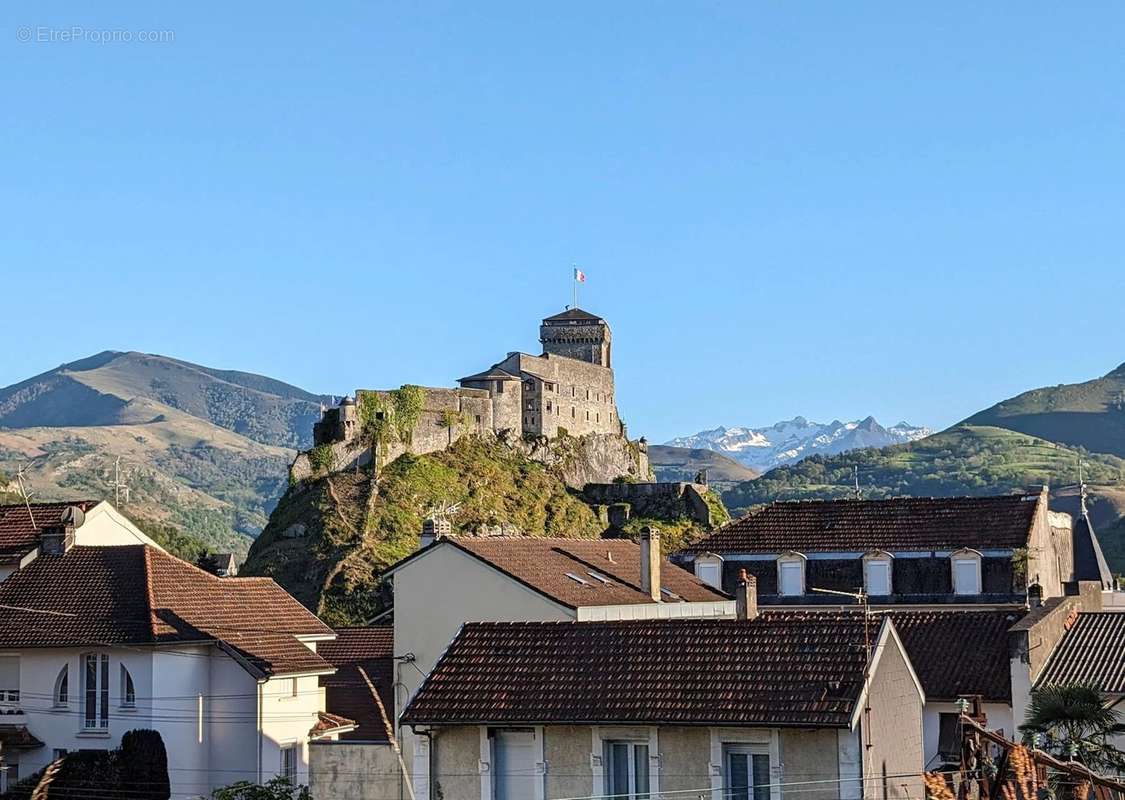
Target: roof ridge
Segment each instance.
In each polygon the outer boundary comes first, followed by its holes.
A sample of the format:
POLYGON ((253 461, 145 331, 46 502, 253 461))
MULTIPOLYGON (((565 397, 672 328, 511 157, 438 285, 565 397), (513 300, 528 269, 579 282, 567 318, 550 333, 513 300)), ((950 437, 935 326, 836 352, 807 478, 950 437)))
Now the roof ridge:
POLYGON ((145 578, 146 594, 146 603, 148 607, 148 621, 150 633, 153 640, 157 639, 156 620, 156 602, 155 598, 151 556, 151 550, 149 546, 141 544, 145 578))

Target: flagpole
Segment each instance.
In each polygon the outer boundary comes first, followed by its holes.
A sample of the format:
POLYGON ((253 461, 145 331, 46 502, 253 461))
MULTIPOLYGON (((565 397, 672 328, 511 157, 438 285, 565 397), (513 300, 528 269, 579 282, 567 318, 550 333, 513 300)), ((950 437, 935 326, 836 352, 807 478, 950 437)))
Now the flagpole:
MULTIPOLYGON (((578 298, 578 282, 576 273, 572 272, 572 301, 573 303, 572 308, 576 309, 578 306, 577 296, 578 298)), ((571 269, 575 270, 578 268, 574 267, 571 269)))

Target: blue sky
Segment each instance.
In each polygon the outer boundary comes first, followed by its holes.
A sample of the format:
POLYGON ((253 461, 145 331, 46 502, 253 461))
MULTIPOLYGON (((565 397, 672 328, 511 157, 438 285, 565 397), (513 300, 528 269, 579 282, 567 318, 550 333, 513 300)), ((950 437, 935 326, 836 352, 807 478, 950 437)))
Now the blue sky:
POLYGON ((1125 165, 1125 6, 1112 3, 1058 4, 744 3, 337 3, 329 4, 52 4, 8 3, 0 13, 0 86, 3 98, 0 263, 4 339, 0 386, 104 349, 135 349, 268 374, 323 393, 412 382, 443 386, 518 349, 537 348, 537 320, 569 303, 571 264, 588 273, 581 304, 611 320, 621 406, 632 432, 658 440, 720 424, 764 424, 799 414, 819 420, 864 416, 944 426, 1023 388, 1093 378, 1125 360, 1121 334, 1125 165), (153 30, 172 32, 172 42, 137 41, 153 30))

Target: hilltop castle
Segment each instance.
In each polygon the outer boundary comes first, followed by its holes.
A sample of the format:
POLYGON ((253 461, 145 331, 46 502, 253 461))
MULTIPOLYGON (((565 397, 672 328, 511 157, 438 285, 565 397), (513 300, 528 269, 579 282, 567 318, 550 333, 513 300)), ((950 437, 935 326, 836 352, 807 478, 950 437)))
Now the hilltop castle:
MULTIPOLYGON (((611 329, 603 318, 577 308, 571 308, 542 320, 540 327, 541 356, 514 351, 486 370, 460 379, 458 388, 425 388, 425 406, 413 433, 410 450, 417 454, 443 449, 467 434, 515 435, 527 439, 600 434, 625 438, 626 431, 615 404, 611 329)), ((336 469, 357 461, 366 462, 371 454, 357 452, 353 442, 361 433, 357 402, 366 394, 386 390, 356 390, 356 399, 346 398, 337 407, 324 410, 321 421, 314 425, 314 445, 331 445, 336 454, 336 469)), ((389 461, 405 450, 399 443, 383 456, 389 461)), ((308 465, 301 467, 302 454, 294 465, 294 474, 300 478, 308 465)))

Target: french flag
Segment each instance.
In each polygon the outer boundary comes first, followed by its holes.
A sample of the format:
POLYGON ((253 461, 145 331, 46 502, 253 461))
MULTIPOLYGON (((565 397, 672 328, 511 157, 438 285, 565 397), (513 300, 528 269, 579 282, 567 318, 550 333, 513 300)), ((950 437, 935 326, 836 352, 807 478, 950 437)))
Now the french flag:
POLYGON ((586 277, 585 273, 575 267, 574 272, 574 281, 582 283, 586 282, 586 277))

